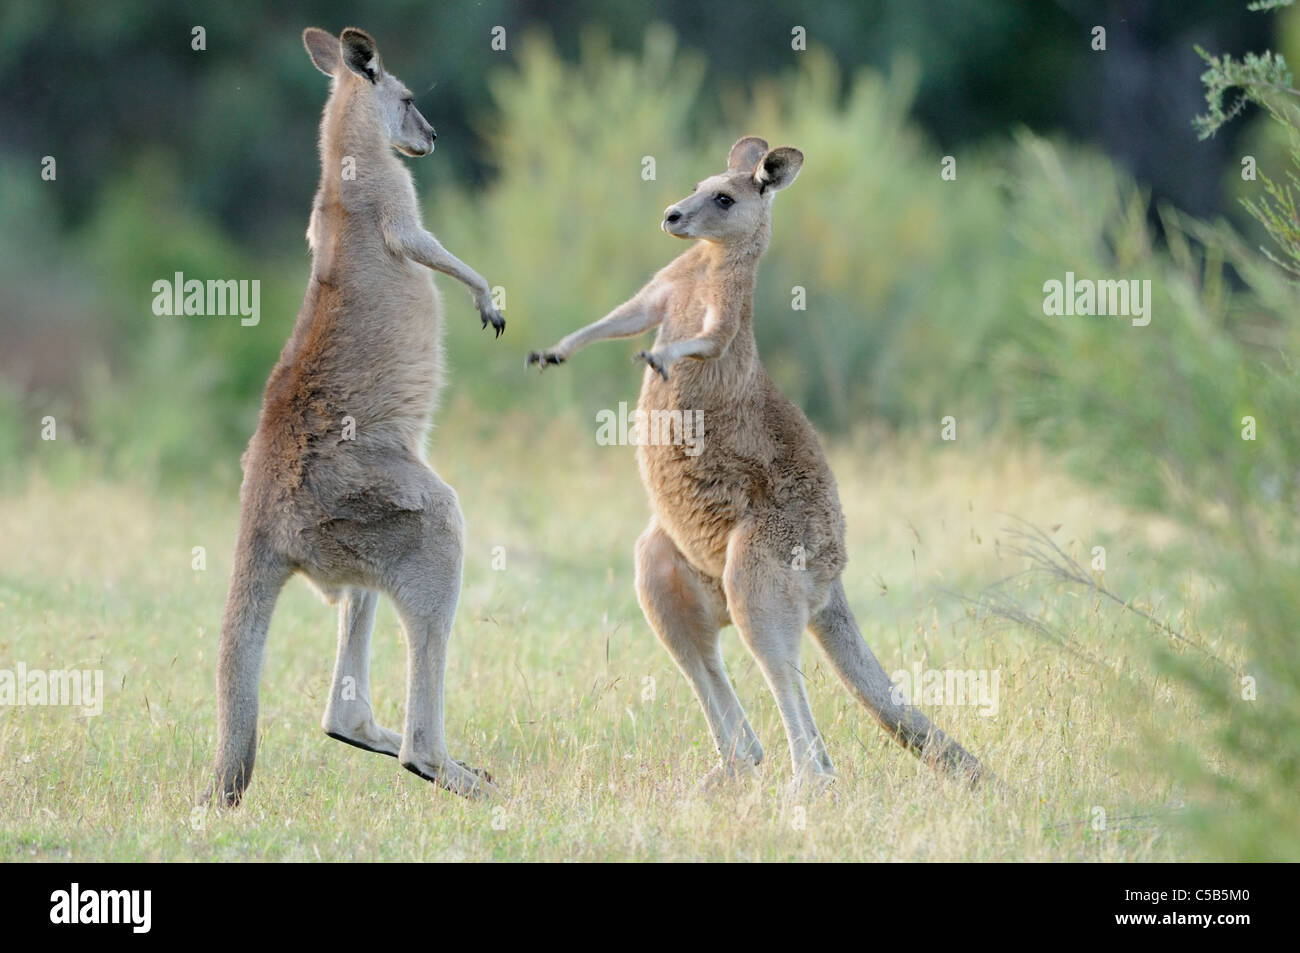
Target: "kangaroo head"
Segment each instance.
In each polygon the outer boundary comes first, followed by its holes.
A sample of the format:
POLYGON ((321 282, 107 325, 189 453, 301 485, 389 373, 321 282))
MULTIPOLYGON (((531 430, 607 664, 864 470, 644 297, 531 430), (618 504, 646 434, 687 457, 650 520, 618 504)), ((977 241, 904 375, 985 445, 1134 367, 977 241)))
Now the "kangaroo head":
POLYGON ((414 106, 411 91, 398 79, 384 69, 374 39, 363 30, 348 27, 336 38, 324 30, 312 27, 304 31, 303 40, 312 61, 320 71, 334 78, 336 91, 345 84, 351 84, 354 95, 361 97, 382 125, 392 147, 409 156, 424 156, 433 151, 436 135, 433 128, 414 106))
POLYGON ((669 234, 684 239, 702 239, 726 246, 758 240, 764 242, 770 223, 772 194, 791 184, 799 174, 804 155, 797 149, 790 147, 769 148, 767 142, 757 136, 739 139, 731 148, 726 171, 700 181, 691 194, 666 209, 661 227, 669 234))

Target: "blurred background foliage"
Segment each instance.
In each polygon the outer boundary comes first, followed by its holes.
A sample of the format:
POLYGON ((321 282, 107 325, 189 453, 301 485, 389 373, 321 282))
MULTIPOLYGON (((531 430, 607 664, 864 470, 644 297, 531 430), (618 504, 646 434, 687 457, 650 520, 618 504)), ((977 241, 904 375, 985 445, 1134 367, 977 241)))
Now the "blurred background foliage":
MULTIPOLYGON (((290 4, 251 18, 236 6, 127 2, 112 4, 7 4, 0 16, 0 215, 19 226, 0 236, 0 266, 10 293, 0 305, 0 446, 9 462, 36 444, 45 409, 119 473, 235 481, 231 452, 251 433, 261 386, 294 318, 309 264, 302 232, 318 173, 315 131, 327 86, 300 48, 303 24, 366 26, 440 132, 439 152, 412 165, 434 233, 507 293, 508 338, 497 345, 476 334, 465 294, 446 283, 454 372, 452 396, 493 411, 515 407, 525 385, 530 404, 549 410, 576 403, 584 413, 633 396, 636 376, 619 344, 584 353, 581 374, 557 375, 543 387, 520 376, 521 354, 607 312, 682 248, 656 229, 660 210, 721 165, 729 142, 749 132, 800 146, 809 157, 797 189, 778 200, 774 244, 761 272, 758 337, 776 380, 825 429, 841 432, 866 419, 904 427, 952 413, 980 430, 1006 423, 1017 384, 994 372, 1026 338, 1024 303, 1069 264, 1025 232, 1024 215, 1050 220, 1061 235, 1099 233, 1108 207, 1087 180, 1049 178, 1097 168, 1143 182, 1150 221, 1160 201, 1197 214, 1224 213, 1251 229, 1234 200, 1241 188, 1232 136, 1258 141, 1261 160, 1284 157, 1277 140, 1242 122, 1199 144, 1189 122, 1200 102, 1194 42, 1211 48, 1269 39, 1271 21, 1213 2, 1056 3, 970 2, 769 4, 761 15, 731 4, 390 3, 360 11, 344 3, 290 4), (260 279, 262 322, 254 329, 229 318, 158 318, 150 311, 152 281, 175 274, 260 279), (1045 135, 1062 157, 1055 171, 1027 159, 1045 135), (957 181, 939 180, 942 155, 957 157, 957 181), (1093 23, 1107 26, 1107 51, 1090 50, 1093 23), (807 28, 808 51, 791 49, 792 23, 807 28), (43 155, 59 162, 54 183, 38 176, 43 155), (507 27, 507 51, 490 49, 490 30, 507 27), (794 287, 805 288, 807 311, 791 310, 794 287), (643 156, 655 157, 656 179, 642 181, 643 156), (193 26, 204 27, 206 51, 192 50, 193 26)), ((1297 30, 1281 19, 1280 48, 1297 30)))
POLYGON ((1230 823, 1216 813, 1201 830, 1221 856, 1300 857, 1300 665, 1293 626, 1300 615, 1298 324, 1296 286, 1258 250, 1266 235, 1239 202, 1262 199, 1261 185, 1239 175, 1245 151, 1279 182, 1298 150, 1293 129, 1256 106, 1199 143, 1191 119, 1204 109, 1196 44, 1215 52, 1270 48, 1300 56, 1297 11, 1253 15, 1236 3, 1157 0, 1106 3, 969 0, 741 4, 715 3, 388 3, 359 11, 344 3, 287 4, 252 19, 236 6, 140 2, 103 5, 8 3, 0 15, 0 279, 0 470, 19 480, 48 413, 81 449, 45 466, 72 478, 88 469, 171 487, 234 486, 265 378, 291 327, 310 266, 303 233, 318 173, 315 131, 327 87, 300 47, 303 26, 365 26, 439 132, 438 152, 412 164, 431 231, 506 293, 507 334, 499 342, 482 333, 466 293, 444 280, 452 373, 447 412, 471 407, 486 427, 559 413, 593 421, 596 410, 635 400, 634 342, 600 345, 542 379, 524 375, 523 354, 607 313, 683 247, 657 229, 661 210, 723 164, 729 144, 745 133, 800 147, 808 157, 798 183, 776 200, 774 242, 761 270, 756 317, 760 348, 776 382, 830 435, 873 426, 936 433, 941 415, 954 415, 964 436, 994 433, 1046 443, 1087 480, 1182 527, 1192 543, 1165 558, 1222 581, 1227 617, 1270 686, 1256 705, 1233 702, 1241 687, 1171 654, 1164 663, 1203 694, 1208 710, 1228 711, 1222 760, 1173 748, 1171 756, 1207 805, 1235 804, 1230 823), (1151 322, 1043 315, 1043 284, 1070 271, 1080 277, 1151 279, 1151 322), (153 316, 151 283, 180 271, 188 277, 260 279, 262 320, 153 316), (490 51, 490 29, 507 26, 508 51, 490 51), (791 50, 791 25, 807 27, 809 50, 791 50), (1107 27, 1107 51, 1089 49, 1093 24, 1107 27), (40 180, 43 155, 58 158, 57 181, 40 180), (192 25, 206 26, 206 52, 190 50, 192 25), (942 156, 956 157, 956 180, 940 179, 942 156), (1257 420, 1258 440, 1241 439, 1244 416, 1257 420), (791 309, 794 287, 806 289, 806 311, 791 309), (655 158, 655 179, 642 180, 645 156, 655 158))

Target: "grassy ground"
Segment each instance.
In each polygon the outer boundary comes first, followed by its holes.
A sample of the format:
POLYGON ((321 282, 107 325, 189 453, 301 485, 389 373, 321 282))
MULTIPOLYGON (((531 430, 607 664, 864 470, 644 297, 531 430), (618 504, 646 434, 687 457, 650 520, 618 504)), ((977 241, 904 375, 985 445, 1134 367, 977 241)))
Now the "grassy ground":
MULTIPOLYGON (((1000 710, 991 718, 970 707, 935 706, 930 715, 1015 786, 1014 794, 965 793, 890 744, 844 690, 811 644, 804 656, 813 708, 841 777, 831 795, 792 800, 783 794, 790 764, 772 697, 732 628, 723 633, 727 662, 768 755, 758 774, 730 789, 701 795, 694 785, 715 760, 698 704, 639 613, 632 587, 631 548, 649 514, 630 448, 600 448, 580 421, 506 424, 486 440, 448 411, 435 438, 432 461, 460 493, 469 529, 465 585, 451 645, 446 722, 454 755, 494 771, 507 792, 495 802, 472 805, 440 792, 385 758, 336 743, 319 729, 331 672, 336 619, 300 579, 285 588, 272 628, 262 690, 261 749, 245 806, 224 814, 194 809, 213 752, 215 654, 236 516, 235 492, 161 493, 103 480, 49 481, 36 471, 0 501, 0 667, 101 668, 107 695, 103 715, 88 719, 67 708, 0 707, 0 860, 1162 860, 1194 858, 1171 819, 1180 794, 1142 756, 1144 738, 1183 730, 1197 716, 1177 693, 1143 671, 1137 641, 1154 637, 1082 592, 1046 591, 1041 604, 1111 668, 1092 666, 1025 632, 977 617, 945 591, 971 592, 1022 567, 996 542, 1010 512, 1052 528, 1056 539, 1086 561, 1093 545, 1105 545, 1114 585, 1195 608, 1206 595, 1196 581, 1153 577, 1144 555, 1169 540, 1061 476, 1045 459, 972 438, 860 440, 832 448, 849 527, 848 592, 867 638, 889 672, 919 661, 927 668, 997 669, 1000 710), (206 547, 207 570, 191 569, 193 546, 206 547), (505 569, 491 568, 497 546, 505 547, 505 569)), ((374 638, 373 695, 380 722, 400 730, 405 647, 394 614, 382 604, 374 638)))

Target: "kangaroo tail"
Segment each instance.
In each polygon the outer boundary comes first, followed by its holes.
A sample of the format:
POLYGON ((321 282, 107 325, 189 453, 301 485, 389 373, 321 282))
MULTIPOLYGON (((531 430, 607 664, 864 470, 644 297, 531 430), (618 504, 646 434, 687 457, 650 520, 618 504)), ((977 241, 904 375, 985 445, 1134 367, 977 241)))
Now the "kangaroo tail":
POLYGON ((810 628, 845 685, 895 740, 930 765, 943 768, 973 785, 992 777, 979 760, 933 725, 919 709, 905 703, 894 694, 894 686, 863 638, 848 604, 841 580, 835 581, 829 602, 811 621, 810 628))
POLYGON ((219 806, 232 807, 238 804, 250 779, 255 759, 257 739, 258 692, 270 619, 279 593, 289 573, 278 559, 241 531, 224 614, 218 656, 217 688, 218 739, 212 784, 202 799, 204 803, 214 799, 219 806))

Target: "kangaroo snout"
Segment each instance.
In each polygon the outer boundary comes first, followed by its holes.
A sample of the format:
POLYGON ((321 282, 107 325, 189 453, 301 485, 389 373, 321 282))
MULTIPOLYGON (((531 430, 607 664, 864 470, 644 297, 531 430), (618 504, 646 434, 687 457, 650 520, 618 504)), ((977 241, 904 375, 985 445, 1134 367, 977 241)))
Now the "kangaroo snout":
POLYGON ((421 131, 424 142, 420 148, 411 150, 410 154, 415 157, 426 156, 432 153, 435 147, 436 133, 431 125, 426 123, 425 128, 421 131))
POLYGON ((683 219, 683 214, 681 210, 675 206, 671 206, 665 210, 663 220, 661 223, 661 229, 669 234, 678 235, 676 228, 683 219))

